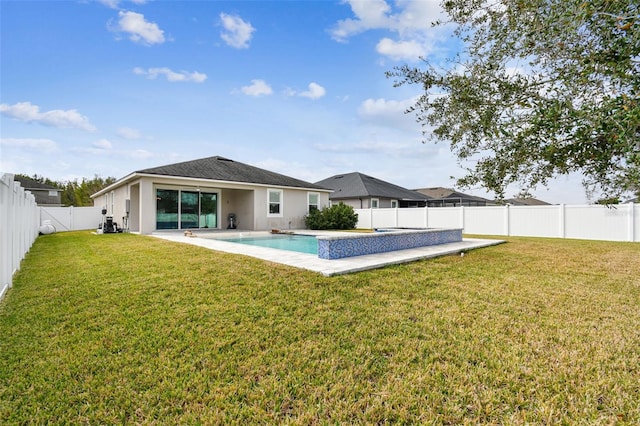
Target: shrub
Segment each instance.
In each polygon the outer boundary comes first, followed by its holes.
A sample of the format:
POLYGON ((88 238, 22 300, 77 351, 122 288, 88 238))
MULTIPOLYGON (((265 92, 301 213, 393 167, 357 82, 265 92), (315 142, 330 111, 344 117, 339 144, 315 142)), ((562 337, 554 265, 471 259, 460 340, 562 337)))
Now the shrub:
POLYGON ((315 209, 310 212, 305 218, 305 223, 307 228, 316 230, 327 229, 335 229, 342 230, 355 228, 358 221, 358 216, 352 207, 341 202, 332 206, 321 210, 315 209))

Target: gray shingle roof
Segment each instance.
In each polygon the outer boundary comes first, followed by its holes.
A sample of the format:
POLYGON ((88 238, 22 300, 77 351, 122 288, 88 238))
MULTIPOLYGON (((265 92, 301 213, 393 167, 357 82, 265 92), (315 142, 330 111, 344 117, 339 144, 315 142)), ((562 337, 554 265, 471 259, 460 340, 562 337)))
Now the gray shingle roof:
POLYGON ((54 190, 59 191, 57 192, 62 192, 62 189, 43 183, 37 181, 26 177, 20 176, 14 176, 14 181, 19 182, 23 188, 27 189, 54 190))
POLYGON ((415 189, 415 191, 419 192, 437 200, 444 199, 462 199, 476 201, 481 201, 485 202, 490 201, 484 198, 463 193, 457 191, 453 189, 441 187, 432 187, 430 188, 425 188, 415 189))
POLYGON ((326 188, 304 181, 266 170, 219 156, 210 157, 140 170, 135 173, 208 179, 222 181, 249 183, 278 186, 317 189, 326 189, 326 188))
POLYGON ((326 179, 316 182, 316 185, 329 188, 335 191, 330 195, 330 199, 344 199, 366 197, 379 197, 403 200, 426 200, 431 198, 427 196, 364 174, 354 172, 352 173, 336 175, 326 179))

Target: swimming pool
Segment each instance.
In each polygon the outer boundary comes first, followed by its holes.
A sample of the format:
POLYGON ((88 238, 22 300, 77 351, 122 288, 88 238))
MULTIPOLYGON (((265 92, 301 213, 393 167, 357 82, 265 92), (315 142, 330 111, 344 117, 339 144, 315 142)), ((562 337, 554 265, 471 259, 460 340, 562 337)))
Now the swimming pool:
POLYGON ((336 234, 332 233, 317 236, 305 234, 277 234, 251 233, 234 237, 217 237, 220 241, 236 243, 297 252, 315 255, 321 259, 330 260, 423 247, 458 242, 462 241, 462 229, 457 228, 447 229, 394 229, 388 228, 377 232, 361 233, 357 232, 336 234))
POLYGON ((257 236, 250 236, 234 238, 225 238, 220 240, 222 241, 278 249, 310 254, 318 254, 318 241, 315 236, 295 234, 297 235, 288 234, 284 235, 280 234, 274 234, 274 235, 255 237, 257 236))

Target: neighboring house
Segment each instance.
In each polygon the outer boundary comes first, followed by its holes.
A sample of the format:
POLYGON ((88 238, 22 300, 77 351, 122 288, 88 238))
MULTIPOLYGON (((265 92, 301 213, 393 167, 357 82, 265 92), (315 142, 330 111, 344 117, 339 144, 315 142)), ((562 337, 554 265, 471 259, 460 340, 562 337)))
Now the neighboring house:
POLYGON ((505 204, 513 206, 537 206, 552 205, 544 201, 533 198, 514 198, 505 200, 505 204))
POLYGON ((14 181, 19 182, 22 188, 29 191, 34 195, 36 204, 40 206, 58 207, 62 206, 61 197, 62 190, 53 186, 42 183, 29 178, 18 176, 14 176, 14 181))
POLYGON ((357 209, 380 208, 390 208, 425 207, 429 197, 424 195, 361 173, 355 172, 351 173, 336 175, 326 179, 316 182, 316 185, 332 189, 333 191, 329 197, 331 203, 343 202, 345 204, 357 209))
POLYGON ((157 230, 208 229, 220 229, 235 228, 245 230, 292 229, 305 227, 304 218, 310 209, 328 206, 330 190, 314 184, 221 157, 216 156, 136 171, 92 195, 95 206, 102 206, 108 216, 112 216, 114 221, 133 232, 149 234, 157 230))
POLYGON ((431 197, 428 201, 428 207, 445 207, 468 206, 484 206, 494 203, 484 198, 466 194, 448 188, 440 187, 433 187, 431 188, 424 188, 416 189, 415 191, 431 197))

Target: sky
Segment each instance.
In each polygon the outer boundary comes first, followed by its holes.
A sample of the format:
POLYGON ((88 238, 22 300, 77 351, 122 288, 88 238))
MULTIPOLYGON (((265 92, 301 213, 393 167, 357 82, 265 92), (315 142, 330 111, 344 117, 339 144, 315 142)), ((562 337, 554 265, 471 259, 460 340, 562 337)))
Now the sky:
MULTIPOLYGON (((464 171, 446 143, 424 143, 423 129, 413 115, 404 112, 421 93, 419 86, 396 86, 384 73, 404 64, 421 66, 421 57, 440 63, 461 47, 448 28, 433 28, 430 24, 441 16, 438 0, 272 1, 60 0, 56 1, 0 0, 0 172, 42 176, 58 181, 79 180, 96 176, 121 178, 137 170, 217 155, 311 182, 344 173, 359 172, 408 188, 452 187, 464 171)), ((532 192, 535 197, 551 203, 588 204, 579 176, 562 177, 532 192)), ((469 194, 494 198, 480 188, 462 189, 469 194)), ((514 197, 519 189, 510 187, 505 196, 514 197)))

